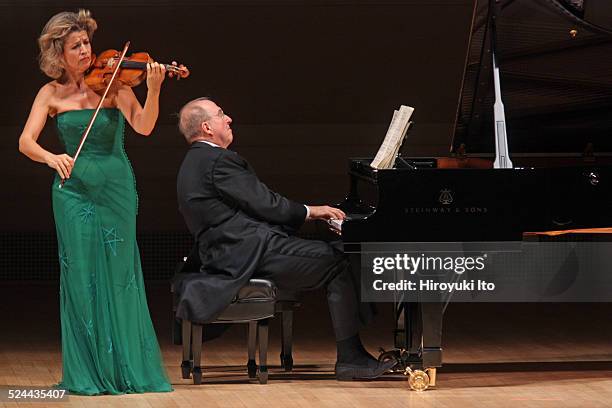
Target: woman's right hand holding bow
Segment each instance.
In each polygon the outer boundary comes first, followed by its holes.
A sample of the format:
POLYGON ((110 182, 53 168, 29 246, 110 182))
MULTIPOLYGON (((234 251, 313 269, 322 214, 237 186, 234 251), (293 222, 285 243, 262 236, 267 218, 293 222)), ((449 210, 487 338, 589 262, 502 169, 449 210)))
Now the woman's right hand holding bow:
POLYGON ((48 155, 45 160, 47 165, 57 171, 62 179, 68 179, 74 165, 74 161, 72 157, 66 154, 61 154, 57 155, 53 154, 48 155))

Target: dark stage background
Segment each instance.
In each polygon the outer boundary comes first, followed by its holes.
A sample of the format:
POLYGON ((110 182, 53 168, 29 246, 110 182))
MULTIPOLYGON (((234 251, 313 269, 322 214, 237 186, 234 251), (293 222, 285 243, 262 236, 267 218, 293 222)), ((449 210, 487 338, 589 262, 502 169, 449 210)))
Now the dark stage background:
MULTIPOLYGON (((30 350, 42 351, 47 361, 59 361, 58 259, 50 196, 52 170, 19 154, 17 142, 36 92, 48 79, 38 70, 36 41, 44 24, 55 12, 90 8, 100 27, 93 40, 94 52, 120 47, 130 39, 133 51, 145 50, 161 62, 176 60, 189 66, 193 75, 185 81, 164 83, 161 98, 161 112, 155 132, 147 139, 127 130, 126 149, 136 174, 139 196, 138 236, 151 311, 164 352, 180 363, 179 349, 170 345, 170 297, 167 282, 150 282, 170 278, 177 261, 189 251, 191 241, 176 206, 175 177, 187 146, 176 129, 176 112, 187 100, 204 95, 212 96, 234 120, 235 150, 248 159, 268 186, 296 200, 312 204, 339 203, 348 189, 347 158, 374 154, 384 135, 394 109, 403 103, 416 107, 404 152, 410 155, 440 155, 448 153, 464 67, 473 0, 336 0, 64 1, 0 0, 0 42, 5 80, 0 82, 0 173, 3 177, 0 206, 0 320, 5 328, 0 334, 0 348, 6 348, 5 362, 15 363, 14 378, 29 380, 35 366, 47 370, 30 350)), ((576 305, 552 304, 450 305, 444 322, 445 365, 459 372, 470 386, 478 382, 468 364, 476 361, 532 361, 508 384, 551 383, 545 360, 566 361, 567 369, 588 370, 589 361, 598 360, 608 369, 612 339, 608 323, 612 303, 576 305)), ((324 294, 320 291, 303 297, 304 306, 295 313, 296 364, 308 363, 313 354, 300 354, 305 350, 330 350, 324 357, 333 362, 333 343, 324 294)), ((368 347, 391 345, 392 338, 392 305, 380 304, 382 314, 363 336, 368 347)), ((39 141, 50 150, 60 152, 53 119, 49 121, 39 141)), ((567 378, 594 378, 599 375, 581 371, 560 376, 562 386, 572 385, 567 378)), ((224 336, 218 349, 242 350, 230 336, 224 336)), ((306 236, 320 236, 327 228, 309 225, 300 232, 306 236)), ((498 377, 485 374, 490 384, 507 394, 498 377)), ((539 25, 518 34, 540 36, 539 25)), ((279 331, 277 326, 270 329, 276 345, 279 331)), ((452 388, 465 383, 443 379, 452 388)), ((144 85, 135 91, 143 102, 144 85)), ((178 367, 172 366, 171 375, 177 379, 178 367)), ((599 384, 582 382, 589 390, 599 384)), ((527 65, 518 57, 514 65, 527 65)), ((600 53, 597 62, 610 54, 600 53)))
MULTIPOLYGON (((261 178, 272 188, 297 201, 314 204, 339 202, 347 190, 347 158, 374 154, 385 133, 393 112, 401 103, 416 107, 413 126, 403 150, 410 155, 435 155, 448 153, 462 77, 473 4, 472 0, 300 1, 287 0, 153 1, 91 1, 87 2, 13 1, 0 3, 0 40, 4 53, 5 79, 0 86, 3 107, 0 111, 0 170, 4 178, 1 203, 0 248, 2 279, 48 279, 57 276, 57 259, 50 197, 51 169, 31 161, 17 151, 17 141, 37 91, 48 79, 38 70, 36 41, 44 24, 55 12, 89 8, 100 26, 93 39, 94 53, 110 48, 120 49, 126 40, 131 40, 131 51, 148 51, 157 61, 183 63, 191 69, 192 77, 178 83, 167 81, 162 90, 160 119, 150 138, 138 137, 130 130, 126 132, 126 148, 136 174, 140 199, 138 227, 145 277, 152 279, 168 277, 176 260, 189 248, 190 240, 176 206, 175 177, 187 146, 176 129, 176 112, 187 100, 204 95, 213 97, 233 119, 235 142, 231 147, 249 160, 261 178)), ((50 119, 39 141, 53 152, 62 152, 57 140, 54 119, 50 119)), ((135 90, 143 103, 147 88, 143 85, 135 90)), ((304 235, 317 235, 317 226, 304 228, 304 235)))

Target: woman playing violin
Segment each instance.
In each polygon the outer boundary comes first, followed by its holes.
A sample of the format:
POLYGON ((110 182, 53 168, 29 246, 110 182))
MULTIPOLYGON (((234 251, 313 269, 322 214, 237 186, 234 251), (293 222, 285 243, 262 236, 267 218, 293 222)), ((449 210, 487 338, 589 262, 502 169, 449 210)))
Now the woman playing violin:
POLYGON ((137 204, 134 176, 123 147, 125 119, 138 134, 150 135, 158 118, 160 89, 165 77, 166 67, 157 63, 147 64, 147 97, 143 108, 128 85, 114 84, 103 103, 77 161, 73 157, 84 131, 101 97, 85 84, 85 74, 92 62, 91 39, 97 25, 89 11, 81 10, 77 13, 63 12, 53 16, 45 26, 39 39, 41 70, 54 80, 41 87, 36 97, 19 141, 19 150, 34 161, 45 163, 57 172, 52 187, 52 201, 58 241, 60 272, 60 303, 63 377, 59 386, 74 393, 91 395, 171 391, 148 310, 138 250, 135 237, 137 204), (65 152, 56 154, 44 149, 37 141, 48 117, 54 117, 65 152), (59 179, 66 179, 61 189, 59 179))

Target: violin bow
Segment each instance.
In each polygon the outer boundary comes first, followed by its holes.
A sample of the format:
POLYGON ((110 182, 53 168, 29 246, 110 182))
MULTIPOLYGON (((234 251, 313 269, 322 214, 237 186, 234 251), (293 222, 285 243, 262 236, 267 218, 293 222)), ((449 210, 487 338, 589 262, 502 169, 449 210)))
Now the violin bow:
MULTIPOLYGON (((101 107, 110 88, 123 61, 129 47, 131 41, 127 41, 125 45, 119 60, 115 67, 111 78, 99 102, 97 107, 92 116, 86 129, 81 138, 79 145, 73 158, 73 164, 75 164, 85 142, 101 107)), ((62 188, 64 184, 66 179, 62 179, 62 180, 58 188, 62 188)))

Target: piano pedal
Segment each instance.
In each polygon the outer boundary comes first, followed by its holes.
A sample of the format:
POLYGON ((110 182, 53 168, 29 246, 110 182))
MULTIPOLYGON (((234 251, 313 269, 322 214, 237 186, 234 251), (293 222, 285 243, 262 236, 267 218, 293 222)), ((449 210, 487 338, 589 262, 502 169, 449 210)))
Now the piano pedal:
POLYGON ((385 362, 391 360, 395 360, 396 364, 391 370, 391 372, 404 372, 408 366, 407 365, 407 360, 408 354, 405 349, 392 349, 387 351, 383 348, 379 349, 380 354, 378 358, 378 362, 385 362))

